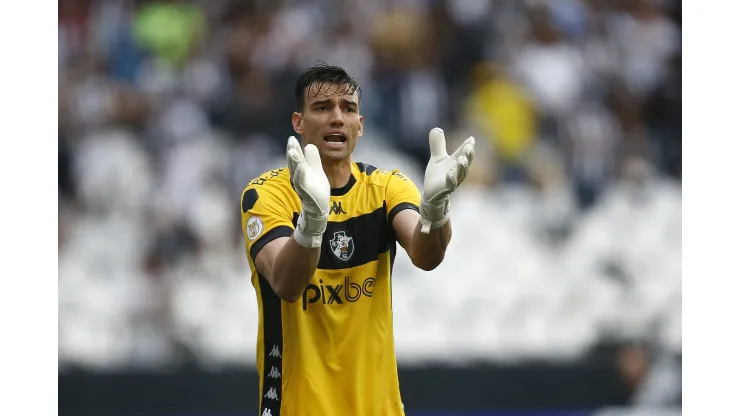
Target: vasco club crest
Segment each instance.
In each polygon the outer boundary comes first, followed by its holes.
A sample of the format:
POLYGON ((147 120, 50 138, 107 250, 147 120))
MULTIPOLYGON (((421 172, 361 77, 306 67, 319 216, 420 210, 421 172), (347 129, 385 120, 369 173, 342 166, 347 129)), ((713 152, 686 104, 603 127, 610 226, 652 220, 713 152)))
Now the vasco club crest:
POLYGON ((334 233, 334 236, 332 240, 330 240, 330 246, 334 255, 342 261, 346 261, 350 259, 354 251, 354 247, 353 238, 346 235, 345 231, 339 231, 334 233))

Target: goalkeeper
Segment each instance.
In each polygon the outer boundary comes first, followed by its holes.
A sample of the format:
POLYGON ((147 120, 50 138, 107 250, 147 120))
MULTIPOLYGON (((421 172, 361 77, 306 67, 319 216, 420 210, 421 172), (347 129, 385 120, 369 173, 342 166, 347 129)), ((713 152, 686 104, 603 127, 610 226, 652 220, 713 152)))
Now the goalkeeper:
POLYGON ((457 150, 448 155, 443 130, 434 127, 429 134, 431 156, 426 169, 422 193, 404 174, 396 170, 388 171, 352 160, 352 152, 363 133, 363 118, 360 114, 361 89, 355 80, 339 67, 322 65, 306 69, 295 85, 295 111, 292 116, 293 129, 302 138, 302 144, 293 136, 287 141, 287 167, 262 174, 247 185, 241 197, 242 225, 253 285, 258 298, 259 314, 257 363, 260 380, 260 416, 301 415, 403 415, 394 349, 391 298, 391 271, 398 243, 405 249, 414 265, 429 272, 442 263, 451 235, 449 195, 463 182, 473 157, 475 140, 470 136, 457 150))

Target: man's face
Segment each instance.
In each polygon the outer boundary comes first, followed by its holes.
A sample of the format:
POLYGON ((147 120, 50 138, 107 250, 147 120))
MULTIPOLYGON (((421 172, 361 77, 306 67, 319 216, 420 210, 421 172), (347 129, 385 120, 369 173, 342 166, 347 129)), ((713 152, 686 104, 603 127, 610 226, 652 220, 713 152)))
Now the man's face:
POLYGON ((327 84, 314 84, 305 90, 305 102, 302 113, 293 113, 292 121, 294 130, 303 137, 303 145, 314 144, 318 149, 323 161, 333 160, 338 161, 348 159, 355 147, 357 140, 363 133, 363 117, 359 115, 359 98, 357 92, 349 93, 347 85, 327 84))

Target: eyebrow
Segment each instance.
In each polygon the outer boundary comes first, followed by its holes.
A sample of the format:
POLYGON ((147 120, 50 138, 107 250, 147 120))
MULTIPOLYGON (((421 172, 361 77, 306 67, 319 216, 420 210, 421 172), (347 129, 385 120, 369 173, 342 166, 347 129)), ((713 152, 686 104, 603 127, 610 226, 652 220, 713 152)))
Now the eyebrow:
MULTIPOLYGON (((357 107, 358 103, 354 101, 351 101, 345 98, 343 98, 339 100, 341 104, 348 105, 353 107, 357 107)), ((311 106, 331 104, 332 99, 323 99, 325 100, 317 101, 311 103, 311 106)))

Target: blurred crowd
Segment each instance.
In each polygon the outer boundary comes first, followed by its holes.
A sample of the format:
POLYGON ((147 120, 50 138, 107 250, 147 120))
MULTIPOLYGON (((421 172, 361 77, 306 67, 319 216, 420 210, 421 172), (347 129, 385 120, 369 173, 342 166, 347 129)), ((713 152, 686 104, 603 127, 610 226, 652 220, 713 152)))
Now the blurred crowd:
MULTIPOLYGON (((678 0, 342 0, 67 0, 59 2, 59 222, 60 360, 104 367, 127 365, 156 366, 204 359, 197 349, 213 337, 242 337, 252 344, 256 332, 254 310, 239 309, 248 297, 254 306, 239 221, 239 195, 249 180, 264 171, 283 164, 286 138, 294 134, 290 123, 295 79, 302 70, 321 61, 346 68, 361 84, 365 133, 355 159, 385 168, 400 168, 419 183, 428 158, 427 131, 436 126, 446 129, 449 147, 473 134, 477 139, 476 161, 465 187, 492 195, 499 189, 520 188, 539 195, 538 206, 548 205, 535 220, 546 223, 546 233, 535 234, 542 244, 562 245, 579 219, 587 216, 619 182, 642 183, 654 178, 680 189, 681 165, 681 18, 678 0), (244 327, 239 335, 217 319, 204 328, 172 323, 218 306, 237 318, 234 325, 244 327), (218 303, 197 297, 214 286, 222 288, 218 303), (192 295, 173 296, 184 285, 192 295)), ((222 354, 254 358, 236 346, 222 354)))

